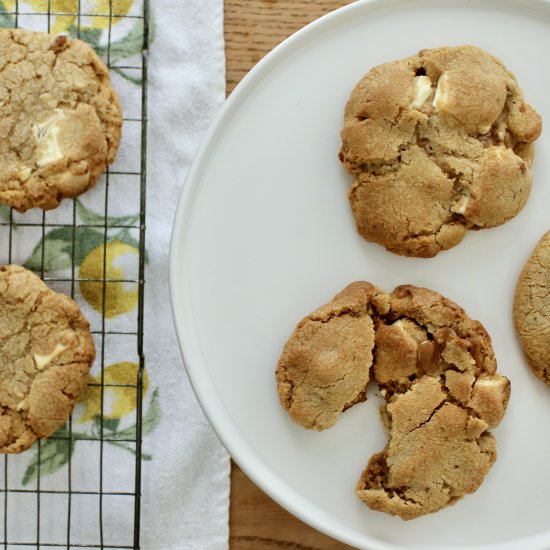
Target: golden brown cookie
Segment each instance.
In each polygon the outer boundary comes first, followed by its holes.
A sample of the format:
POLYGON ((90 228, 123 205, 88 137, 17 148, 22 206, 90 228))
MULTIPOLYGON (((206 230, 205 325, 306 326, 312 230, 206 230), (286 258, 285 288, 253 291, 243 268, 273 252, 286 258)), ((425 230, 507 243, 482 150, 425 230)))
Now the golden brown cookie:
POLYGON ((0 266, 0 453, 18 453, 30 447, 36 439, 49 436, 65 423, 72 411, 79 395, 86 385, 88 374, 95 357, 95 350, 88 323, 73 300, 48 288, 39 277, 18 265, 0 266))
POLYGON ((376 319, 374 377, 386 401, 385 416, 389 440, 385 449, 372 457, 357 486, 357 494, 371 508, 411 519, 440 509, 477 490, 496 458, 495 440, 488 430, 497 426, 504 414, 510 393, 510 385, 508 379, 496 373, 496 363, 489 336, 481 324, 470 319, 461 307, 433 291, 412 286, 402 286, 391 292, 388 311, 376 319))
POLYGON ((530 367, 538 378, 550 386, 550 230, 542 237, 525 266, 517 283, 513 308, 514 322, 530 367))
POLYGON ((114 161, 121 137, 122 114, 118 97, 111 86, 107 69, 89 45, 79 40, 72 40, 67 37, 16 29, 0 29, 0 201, 22 212, 36 206, 46 210, 57 207, 62 199, 77 196, 94 186, 106 166, 114 161))
POLYGON ((343 410, 366 398, 366 387, 369 381, 372 362, 372 350, 374 343, 373 312, 372 305, 381 291, 369 283, 358 282, 347 287, 330 302, 316 310, 301 321, 287 342, 278 363, 276 374, 279 397, 283 405, 293 419, 306 428, 321 430, 332 427, 343 410))
POLYGON ((408 256, 431 257, 460 243, 467 230, 495 227, 514 217, 523 207, 530 193, 533 143, 541 133, 541 117, 524 100, 515 78, 498 59, 473 46, 421 50, 417 55, 373 68, 354 88, 345 110, 340 159, 354 178, 348 195, 359 233, 367 240, 381 244, 394 253, 408 256))
POLYGON ((496 373, 496 363, 489 336, 481 324, 470 319, 462 308, 434 291, 408 285, 399 287, 388 295, 368 283, 357 282, 344 289, 334 300, 304 319, 287 342, 277 368, 278 389, 281 402, 294 420, 307 428, 322 429, 332 427, 341 411, 366 397, 366 385, 370 379, 376 381, 386 402, 382 413, 389 439, 385 449, 371 458, 357 486, 357 494, 369 507, 406 519, 412 519, 448 506, 479 487, 496 458, 495 441, 489 430, 498 425, 504 414, 511 393, 508 379, 496 373), (344 329, 329 325, 342 319, 344 329))

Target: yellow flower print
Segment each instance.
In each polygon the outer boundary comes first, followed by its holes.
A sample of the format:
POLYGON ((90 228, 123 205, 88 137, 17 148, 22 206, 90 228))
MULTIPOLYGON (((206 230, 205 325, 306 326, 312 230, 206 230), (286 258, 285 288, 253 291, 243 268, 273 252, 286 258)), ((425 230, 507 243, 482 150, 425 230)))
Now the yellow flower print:
MULTIPOLYGON (((121 18, 116 16, 123 16, 127 14, 135 0, 80 0, 80 10, 82 14, 89 15, 92 17, 81 17, 81 29, 107 29, 109 25, 110 18, 113 26, 120 22, 121 18)), ((78 21, 77 13, 79 8, 79 0, 49 0, 49 5, 47 0, 29 0, 27 3, 20 0, 19 4, 28 3, 35 12, 48 12, 48 6, 53 14, 53 19, 50 31, 55 34, 68 31, 71 25, 76 25, 78 21), (67 15, 55 15, 56 12, 67 15)), ((15 0, 4 0, 4 4, 8 11, 12 11, 16 4, 15 0)))
MULTIPOLYGON (((123 16, 127 14, 133 3, 133 0, 97 0, 97 9, 90 11, 90 14, 97 14, 101 15, 105 14, 115 16, 111 17, 111 23, 114 24, 118 23, 122 19, 115 17, 118 16, 123 16)), ((100 29, 108 29, 110 16, 104 17, 96 17, 91 17, 91 28, 100 29)))
MULTIPOLYGON (((104 369, 103 419, 120 419, 136 410, 136 388, 122 386, 126 384, 136 386, 139 364, 131 362, 121 362, 110 365, 104 369)), ((79 401, 84 405, 84 411, 78 423, 88 422, 101 415, 101 387, 94 384, 101 384, 101 376, 89 376, 89 383, 95 385, 89 385, 83 393, 79 401)), ((143 377, 143 397, 149 388, 149 380, 146 370, 143 377)))
MULTIPOLYGON (((101 376, 91 376, 89 380, 91 384, 81 395, 79 405, 85 410, 77 421, 77 415, 73 416, 72 430, 65 425, 56 432, 56 436, 43 441, 40 447, 35 447, 34 455, 30 454, 30 458, 22 480, 23 487, 39 477, 55 473, 66 465, 80 440, 96 440, 103 439, 105 443, 136 455, 137 449, 135 444, 139 442, 135 415, 130 414, 136 409, 137 398, 135 386, 139 368, 137 363, 121 362, 107 366, 104 371, 103 412, 101 405, 101 389, 98 385, 101 381, 101 376), (77 431, 76 422, 88 424, 83 431, 77 431), (130 415, 124 426, 120 427, 122 418, 130 415)), ((158 395, 159 388, 155 388, 147 399, 148 404, 142 415, 140 435, 144 436, 154 431, 160 423, 162 416, 158 395)), ((149 378, 144 370, 143 377, 143 397, 149 388, 149 378)), ((141 453, 141 460, 152 460, 151 454, 141 453)))
POLYGON ((80 266, 80 279, 94 279, 98 281, 90 281, 82 280, 79 285, 81 293, 85 299, 94 309, 100 313, 104 312, 106 318, 112 318, 123 313, 127 313, 136 307, 138 300, 138 289, 136 283, 114 282, 105 282, 105 300, 103 304, 103 280, 104 253, 106 257, 106 274, 105 278, 109 281, 122 281, 128 278, 124 271, 125 264, 130 264, 139 253, 137 248, 117 240, 95 248, 85 257, 80 266))

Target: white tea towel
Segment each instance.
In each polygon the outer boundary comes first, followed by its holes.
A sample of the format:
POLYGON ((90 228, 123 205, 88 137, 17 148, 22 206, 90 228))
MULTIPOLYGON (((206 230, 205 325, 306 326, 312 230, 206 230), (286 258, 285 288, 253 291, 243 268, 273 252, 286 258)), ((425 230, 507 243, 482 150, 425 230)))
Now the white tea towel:
POLYGON ((152 455, 154 459, 144 464, 142 533, 143 547, 147 549, 218 550, 228 546, 229 459, 203 416, 184 372, 171 320, 167 280, 168 246, 175 207, 186 175, 198 145, 209 124, 224 100, 225 92, 225 76, 223 32, 223 0, 210 0, 175 2, 166 0, 152 2, 156 31, 150 48, 149 83, 149 123, 147 217, 147 236, 149 259, 146 275, 145 350, 150 377, 158 381, 163 413, 161 425, 145 439, 144 451, 152 455))
MULTIPOLYGON (((142 88, 141 49, 143 38, 143 0, 0 0, 0 26, 64 33, 87 40, 110 66, 111 82, 120 95, 124 117, 122 142, 115 162, 92 190, 44 214, 36 208, 21 215, 0 204, 0 263, 19 263, 40 274, 51 288, 73 296, 89 320, 97 351, 88 388, 77 405, 71 421, 53 436, 20 455, 0 458, 0 544, 12 549, 30 546, 134 548, 136 381, 138 369, 138 306, 142 88), (102 282, 105 262, 107 283, 102 282)), ((167 278, 169 241, 174 210, 189 166, 204 132, 224 100, 223 0, 196 0, 184 2, 153 0, 150 4, 150 44, 149 48, 146 248, 143 413, 143 452, 141 486, 141 548, 148 550, 216 550, 228 547, 229 458, 205 419, 195 399, 181 361, 170 312, 167 278)))

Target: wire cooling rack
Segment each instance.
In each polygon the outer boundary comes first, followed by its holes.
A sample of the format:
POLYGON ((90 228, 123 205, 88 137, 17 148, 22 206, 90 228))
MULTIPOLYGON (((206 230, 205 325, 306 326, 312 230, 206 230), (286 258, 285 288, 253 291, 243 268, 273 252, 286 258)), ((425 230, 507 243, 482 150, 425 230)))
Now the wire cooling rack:
POLYGON ((21 455, 5 455, 0 460, 0 548, 140 548, 140 509, 144 376, 143 331, 145 246, 147 98, 147 59, 149 28, 149 1, 112 0, 4 0, 0 3, 0 25, 10 27, 28 28, 52 32, 56 21, 71 21, 69 34, 87 41, 96 39, 95 46, 109 68, 116 89, 115 75, 136 86, 130 97, 120 94, 124 114, 122 148, 125 142, 125 127, 132 126, 136 144, 127 147, 126 162, 107 170, 94 190, 96 199, 101 194, 101 213, 83 215, 84 207, 80 199, 67 200, 55 211, 43 212, 36 209, 21 215, 5 207, 4 218, 0 217, 0 263, 24 263, 27 256, 21 250, 31 234, 40 243, 31 254, 31 267, 50 287, 68 294, 83 306, 78 284, 85 282, 101 286, 100 294, 104 312, 109 285, 133 285, 137 290, 137 312, 129 330, 111 323, 105 314, 91 326, 96 345, 95 382, 90 384, 100 396, 99 411, 89 435, 79 432, 72 417, 65 427, 21 455), (114 233, 124 235, 139 253, 132 277, 108 279, 106 248, 114 233), (106 391, 118 388, 135 391, 135 408, 132 427, 113 433, 113 419, 105 415, 106 391), (103 244, 103 268, 101 278, 81 278, 78 266, 78 241, 88 230, 101 235, 99 245, 103 244), (133 383, 110 383, 106 378, 106 359, 120 343, 124 338, 124 348, 132 348, 137 366, 133 383), (47 260, 48 235, 54 231, 63 232, 70 265, 63 270, 53 271, 47 260), (115 203, 109 189, 122 184, 136 198, 136 216, 114 217, 111 211, 115 203), (113 463, 110 444, 127 449, 132 469, 114 482, 108 480, 113 463), (124 58, 119 55, 120 46, 113 38, 113 24, 127 23, 135 55, 124 58), (103 42, 99 45, 96 26, 85 23, 101 17, 103 42), (63 465, 54 476, 45 476, 46 464, 50 469, 56 460, 63 465), (74 450, 77 445, 85 448, 78 455, 74 450), (88 480, 83 484, 76 482, 83 478, 88 480))

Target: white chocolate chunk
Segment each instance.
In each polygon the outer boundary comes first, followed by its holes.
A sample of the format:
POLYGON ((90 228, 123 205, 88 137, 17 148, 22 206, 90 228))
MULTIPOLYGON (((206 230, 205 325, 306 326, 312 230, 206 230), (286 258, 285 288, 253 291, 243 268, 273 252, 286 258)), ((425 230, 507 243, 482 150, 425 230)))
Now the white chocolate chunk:
POLYGON ((33 131, 37 144, 36 150, 38 159, 37 164, 41 167, 61 159, 63 156, 59 146, 59 130, 58 122, 66 117, 61 109, 56 109, 55 114, 49 119, 42 123, 33 126, 33 131))
POLYGON ((16 409, 17 411, 21 411, 26 408, 27 408, 28 404, 28 400, 26 399, 24 399, 18 403, 16 409))
POLYGON ((469 200, 469 194, 467 190, 462 190, 459 200, 454 204, 452 208, 451 207, 452 212, 463 215, 465 213, 469 200))
POLYGON ((485 125, 481 126, 478 128, 479 134, 483 135, 488 133, 490 131, 492 124, 487 124, 489 125, 485 125))
POLYGON ((507 156, 511 156, 514 152, 502 145, 495 148, 495 153, 497 157, 501 160, 502 160, 507 156))
POLYGON ((507 124, 507 120, 508 116, 507 112, 503 111, 499 116, 497 120, 497 136, 500 141, 503 142, 505 138, 506 134, 507 124))
POLYGON ((438 81, 434 97, 433 104, 434 109, 437 111, 445 109, 448 99, 449 86, 448 83, 448 76, 447 72, 443 72, 438 81))
POLYGON ((61 183, 65 186, 78 189, 85 189, 89 183, 90 175, 88 171, 83 174, 77 175, 70 172, 65 172, 59 175, 61 183))
POLYGON ((57 343, 54 349, 50 354, 46 355, 34 354, 34 360, 37 368, 41 369, 48 365, 52 361, 67 349, 67 346, 57 343))
POLYGON ((407 338, 414 340, 418 344, 426 339, 426 333, 424 329, 423 329, 413 321, 406 319, 398 319, 397 321, 393 322, 391 326, 394 327, 399 328, 407 338))
POLYGON ((409 105, 409 109, 419 109, 428 98, 432 92, 432 84, 430 78, 427 76, 419 76, 414 78, 413 99, 409 105))
POLYGON ((504 393, 509 383, 505 377, 504 377, 497 374, 478 378, 475 384, 474 388, 478 391, 482 389, 500 394, 504 393))
POLYGON ((32 171, 30 167, 26 166, 23 165, 19 170, 17 174, 18 179, 22 181, 26 181, 30 178, 32 171))

